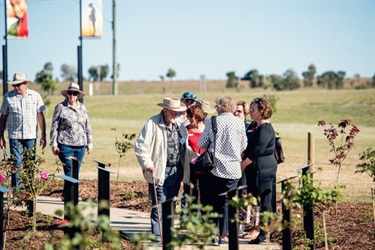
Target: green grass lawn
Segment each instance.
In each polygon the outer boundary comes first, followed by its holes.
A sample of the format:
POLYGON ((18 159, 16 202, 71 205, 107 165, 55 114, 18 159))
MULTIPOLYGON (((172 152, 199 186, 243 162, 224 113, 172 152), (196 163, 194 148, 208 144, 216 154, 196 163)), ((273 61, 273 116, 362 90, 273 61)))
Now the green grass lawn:
MULTIPOLYGON (((336 90, 306 89, 295 91, 273 92, 267 90, 242 88, 241 92, 224 88, 225 82, 209 82, 208 88, 209 92, 204 94, 199 93, 199 83, 180 83, 166 82, 165 85, 145 83, 138 83, 138 88, 135 83, 130 83, 126 86, 119 85, 121 95, 116 96, 106 95, 87 96, 84 101, 89 113, 93 128, 94 140, 94 149, 92 155, 86 155, 80 173, 80 178, 97 178, 96 161, 112 164, 111 170, 117 172, 119 156, 114 147, 115 136, 120 137, 122 132, 138 134, 149 117, 161 111, 156 104, 162 101, 163 97, 169 96, 179 98, 182 93, 191 89, 197 94, 199 99, 209 100, 212 107, 216 97, 225 94, 231 95, 233 99, 250 102, 253 98, 264 95, 275 95, 277 99, 277 111, 271 119, 275 129, 282 137, 286 162, 279 165, 278 180, 299 174, 295 170, 307 163, 307 136, 309 132, 314 136, 315 148, 315 169, 322 167, 323 171, 316 174, 315 178, 320 180, 322 186, 331 186, 335 184, 337 170, 329 163, 329 159, 333 157, 326 139, 323 134, 323 129, 317 126, 319 120, 324 120, 328 123, 338 124, 341 119, 351 119, 361 130, 355 140, 355 146, 344 163, 340 175, 339 182, 347 186, 343 196, 346 201, 371 201, 371 193, 370 188, 375 185, 367 174, 354 174, 356 166, 359 162, 359 154, 369 147, 375 147, 375 89, 359 90, 336 90), (117 128, 116 132, 110 128, 117 128), (125 93, 128 88, 130 93, 125 93)), ((128 181, 142 179, 142 175, 132 149, 120 162, 120 179, 128 181)), ((48 96, 52 103, 47 109, 46 116, 48 132, 50 127, 54 106, 64 99, 57 90, 54 96, 48 96)), ((46 164, 45 169, 50 170, 54 167, 54 163, 57 159, 48 146, 45 151, 46 164)), ((106 91, 101 88, 100 93, 109 92, 106 85, 106 91)), ((35 89, 35 84, 29 87, 35 89)), ((117 175, 112 175, 112 180, 117 175)), ((59 85, 59 89, 64 87, 59 85)))

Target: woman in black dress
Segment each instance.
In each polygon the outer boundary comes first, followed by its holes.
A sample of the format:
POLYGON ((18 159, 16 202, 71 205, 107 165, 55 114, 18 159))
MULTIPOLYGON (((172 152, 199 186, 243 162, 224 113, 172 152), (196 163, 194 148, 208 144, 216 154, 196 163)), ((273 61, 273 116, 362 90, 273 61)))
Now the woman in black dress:
MULTIPOLYGON (((256 129, 252 135, 251 141, 244 153, 244 159, 241 165, 247 175, 248 193, 252 193, 252 195, 260 199, 260 204, 261 212, 267 211, 272 212, 271 200, 272 194, 272 186, 276 176, 277 164, 274 154, 275 146, 275 132, 271 124, 268 119, 272 116, 272 107, 266 99, 262 98, 255 98, 250 105, 250 113, 251 119, 257 123, 256 129), (245 169, 247 168, 253 168, 251 169, 245 169)), ((249 242, 251 244, 258 244, 266 240, 265 232, 261 230, 257 238, 249 242)))

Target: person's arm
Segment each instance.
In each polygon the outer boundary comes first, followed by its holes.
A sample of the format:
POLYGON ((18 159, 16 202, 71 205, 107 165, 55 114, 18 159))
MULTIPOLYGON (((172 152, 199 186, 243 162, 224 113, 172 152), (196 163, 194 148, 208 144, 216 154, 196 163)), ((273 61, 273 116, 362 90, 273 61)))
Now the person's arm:
POLYGON ((0 147, 2 148, 6 148, 6 142, 4 138, 4 134, 6 126, 7 115, 3 114, 1 114, 0 119, 0 147))
POLYGON ((46 146, 46 133, 45 118, 43 112, 38 112, 37 115, 37 117, 39 125, 41 132, 40 145, 42 148, 43 150, 46 146))
POLYGON ((92 152, 93 148, 92 132, 92 128, 88 115, 87 111, 86 113, 87 117, 86 122, 86 130, 87 144, 86 148, 87 154, 90 154, 92 152))

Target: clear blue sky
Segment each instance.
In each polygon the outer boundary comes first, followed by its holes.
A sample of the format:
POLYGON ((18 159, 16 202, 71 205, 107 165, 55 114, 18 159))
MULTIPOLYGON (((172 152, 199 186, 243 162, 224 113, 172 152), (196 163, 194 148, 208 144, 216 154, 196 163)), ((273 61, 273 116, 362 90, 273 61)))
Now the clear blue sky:
MULTIPOLYGON (((363 77, 372 77, 375 72, 375 0, 335 1, 331 0, 257 1, 213 0, 199 1, 189 0, 157 1, 135 0, 116 0, 117 8, 117 60, 120 65, 120 73, 119 80, 158 80, 160 75, 165 75, 169 67, 174 69, 178 80, 198 79, 203 74, 209 79, 226 79, 226 72, 235 71, 237 76, 242 76, 251 69, 258 69, 261 74, 282 74, 288 69, 292 69, 300 75, 312 63, 316 66, 318 75, 328 70, 346 72, 347 78, 359 73, 363 77)), ((55 77, 60 77, 60 66, 65 63, 77 67, 77 47, 79 43, 79 0, 28 0, 30 33, 27 40, 8 40, 8 80, 16 72, 25 72, 31 80, 35 80, 35 74, 42 69, 46 62, 53 62, 55 77)), ((88 77, 89 66, 107 64, 112 68, 112 0, 103 0, 104 16, 103 36, 100 40, 88 39, 83 40, 83 76, 88 77)), ((0 21, 1 38, 5 35, 4 21, 0 21)), ((0 20, 4 20, 4 4, 0 8, 0 20)))

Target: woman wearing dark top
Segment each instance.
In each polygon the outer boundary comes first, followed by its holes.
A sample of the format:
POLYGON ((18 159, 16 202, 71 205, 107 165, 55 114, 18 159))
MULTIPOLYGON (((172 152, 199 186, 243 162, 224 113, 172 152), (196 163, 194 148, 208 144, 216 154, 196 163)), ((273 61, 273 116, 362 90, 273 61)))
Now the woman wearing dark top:
MULTIPOLYGON (((276 176, 277 164, 274 154, 275 144, 275 132, 271 124, 268 119, 272 116, 272 110, 271 106, 267 100, 262 98, 255 98, 250 105, 250 113, 251 119, 257 123, 256 129, 251 136, 251 141, 244 153, 244 159, 241 166, 247 174, 252 173, 247 175, 248 185, 248 192, 253 194, 253 196, 260 198, 260 204, 261 212, 267 211, 272 212, 271 200, 272 194, 272 186, 276 176)), ((266 240, 265 232, 261 230, 257 238, 249 242, 251 244, 258 244, 266 240)))

